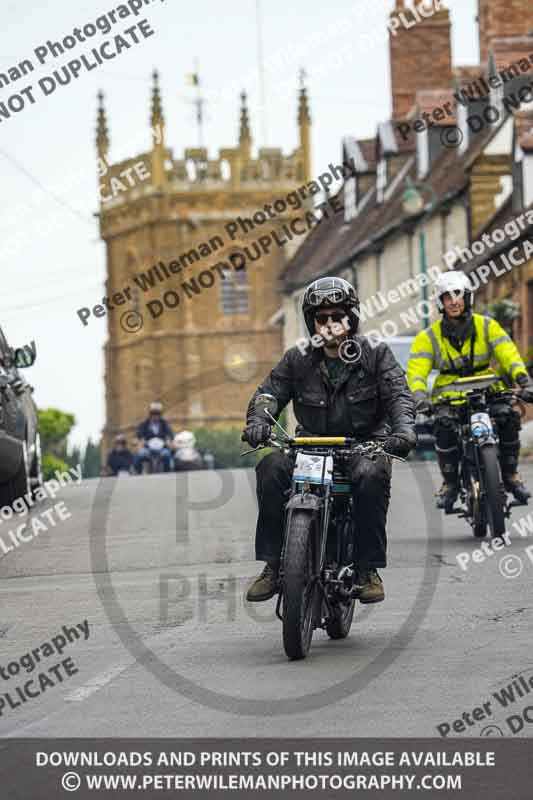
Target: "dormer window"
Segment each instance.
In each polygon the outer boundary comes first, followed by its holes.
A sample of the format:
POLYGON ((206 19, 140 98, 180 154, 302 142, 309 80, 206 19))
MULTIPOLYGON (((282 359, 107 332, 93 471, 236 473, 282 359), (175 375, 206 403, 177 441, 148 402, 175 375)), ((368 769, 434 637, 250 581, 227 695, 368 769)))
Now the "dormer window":
POLYGON ((387 162, 386 158, 382 157, 378 162, 377 167, 377 181, 376 185, 377 191, 377 200, 378 204, 382 203, 384 199, 384 195, 387 185, 387 162))
POLYGON ((519 164, 521 171, 522 197, 522 206, 527 209, 533 202, 533 153, 528 151, 529 152, 524 153, 519 164))
POLYGON ((504 110, 504 106, 503 102, 504 100, 505 92, 503 84, 499 86, 491 88, 490 99, 490 104, 498 111, 498 115, 494 114, 496 122, 499 122, 503 114, 504 110))
POLYGON ((467 106, 459 103, 457 105, 457 120, 459 129, 462 135, 458 150, 459 155, 462 156, 467 151, 469 144, 469 126, 467 122, 469 111, 467 106))
POLYGON ((344 219, 346 223, 352 220, 357 214, 357 179, 355 176, 351 176, 345 181, 344 188, 344 219))
POLYGON ((417 164, 418 178, 422 179, 428 174, 430 166, 429 139, 428 128, 418 134, 416 146, 417 146, 417 164))

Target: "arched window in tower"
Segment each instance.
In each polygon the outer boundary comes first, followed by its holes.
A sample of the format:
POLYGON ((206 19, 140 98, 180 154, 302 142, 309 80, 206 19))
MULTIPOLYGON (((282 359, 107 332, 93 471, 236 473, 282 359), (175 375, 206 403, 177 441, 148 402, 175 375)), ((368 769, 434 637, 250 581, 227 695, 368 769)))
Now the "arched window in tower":
POLYGON ((246 269, 244 267, 238 270, 228 269, 224 269, 224 277, 220 284, 220 309, 223 313, 228 315, 237 314, 245 314, 249 312, 249 287, 246 269))
POLYGON ((193 182, 197 180, 197 175, 196 164, 193 159, 187 159, 185 166, 188 180, 193 182))

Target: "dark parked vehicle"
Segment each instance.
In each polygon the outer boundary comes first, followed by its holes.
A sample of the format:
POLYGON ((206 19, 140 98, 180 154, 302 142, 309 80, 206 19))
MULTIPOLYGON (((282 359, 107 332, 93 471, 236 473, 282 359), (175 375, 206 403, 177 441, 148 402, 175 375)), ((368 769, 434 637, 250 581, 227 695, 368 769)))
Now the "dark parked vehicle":
POLYGON ((40 440, 37 428, 37 408, 32 396, 33 387, 26 382, 19 370, 34 365, 36 354, 34 341, 29 345, 14 349, 9 347, 3 332, 0 327, 0 507, 11 504, 18 498, 33 490, 42 483, 41 456, 40 440))
MULTIPOLYGON (((413 455, 417 458, 428 460, 435 458, 434 439, 432 426, 424 415, 417 415, 416 419, 415 428, 417 436, 417 445, 413 455)), ((385 340, 391 349, 398 363, 406 372, 410 350, 415 337, 411 335, 407 335, 388 338, 385 340)), ((428 377, 428 390, 430 394, 438 372, 433 369, 428 377)))

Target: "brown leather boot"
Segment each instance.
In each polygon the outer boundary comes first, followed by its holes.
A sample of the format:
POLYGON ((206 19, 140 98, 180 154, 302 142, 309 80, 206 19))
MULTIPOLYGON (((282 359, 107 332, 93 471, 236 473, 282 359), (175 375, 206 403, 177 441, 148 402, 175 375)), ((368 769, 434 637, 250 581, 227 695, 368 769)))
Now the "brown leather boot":
POLYGON ((526 504, 531 496, 531 494, 518 472, 503 476, 504 485, 506 490, 512 493, 515 498, 520 502, 526 504))
POLYGON ((278 579, 279 564, 273 562, 271 563, 267 562, 261 574, 256 578, 247 591, 246 598, 248 602, 259 602, 268 600, 278 593, 279 588, 278 579))
POLYGON ((375 568, 361 568, 357 571, 356 582, 358 586, 358 592, 357 597, 362 604, 369 604, 381 602, 385 599, 383 582, 375 568))
POLYGON ((452 509, 459 493, 459 487, 458 483, 449 483, 445 480, 437 494, 437 509, 452 509))

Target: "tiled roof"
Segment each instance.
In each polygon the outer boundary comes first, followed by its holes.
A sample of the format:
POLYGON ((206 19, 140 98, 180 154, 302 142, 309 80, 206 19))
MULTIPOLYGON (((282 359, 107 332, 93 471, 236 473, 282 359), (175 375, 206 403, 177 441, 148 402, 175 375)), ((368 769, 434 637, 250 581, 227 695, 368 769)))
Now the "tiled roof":
MULTIPOLYGON (((287 267, 283 277, 284 284, 287 291, 301 286, 329 272, 338 271, 364 250, 379 247, 379 243, 395 225, 399 226, 407 220, 403 213, 402 205, 406 174, 416 182, 416 159, 411 155, 411 165, 390 196, 381 204, 377 205, 375 187, 371 191, 371 199, 358 216, 345 225, 342 213, 331 219, 322 221, 308 236, 287 267)), ((467 151, 460 157, 456 149, 444 149, 434 164, 430 174, 424 180, 435 192, 438 204, 459 193, 468 185, 467 163, 478 155, 486 143, 494 134, 494 129, 483 130, 473 138, 467 151)), ((432 198, 428 192, 427 202, 432 198)), ((404 162, 410 160, 403 157, 404 162)))
MULTIPOLYGON (((463 261, 459 258, 455 265, 458 269, 462 269, 468 274, 483 264, 487 264, 492 259, 497 257, 501 252, 505 252, 509 247, 511 242, 513 246, 523 238, 530 237, 533 233, 533 225, 528 225, 524 219, 519 239, 512 240, 507 237, 500 243, 491 248, 486 247, 483 253, 479 255, 475 255, 470 259, 463 261)), ((523 209, 519 212, 513 209, 513 200, 510 196, 505 203, 499 208, 487 223, 485 227, 476 235, 475 241, 481 241, 484 234, 489 234, 498 229, 502 229, 509 222, 524 214, 523 209)))

